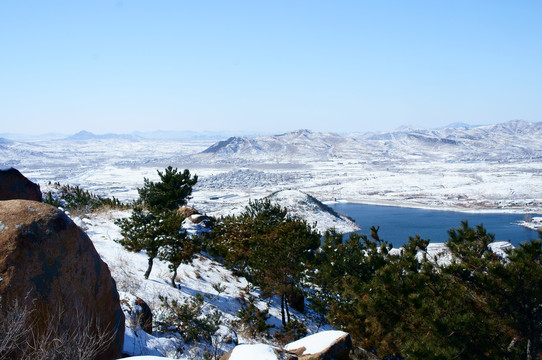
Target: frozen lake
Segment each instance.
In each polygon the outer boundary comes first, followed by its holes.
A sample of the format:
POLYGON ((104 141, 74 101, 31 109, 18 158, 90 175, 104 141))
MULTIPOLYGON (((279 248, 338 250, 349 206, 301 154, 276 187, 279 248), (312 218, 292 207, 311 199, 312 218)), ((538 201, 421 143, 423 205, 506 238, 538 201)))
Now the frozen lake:
MULTIPOLYGON (((524 220, 525 215, 521 214, 499 213, 472 213, 419 209, 400 207, 346 203, 337 203, 329 205, 336 211, 345 214, 354 219, 361 228, 364 234, 369 234, 370 226, 380 226, 379 235, 383 239, 389 241, 394 247, 398 247, 407 242, 410 236, 414 236, 418 234, 425 239, 429 238, 433 242, 446 242, 448 238, 447 230, 451 228, 458 228, 462 220, 468 220, 471 227, 482 223, 489 233, 495 233, 495 241, 509 241, 516 246, 522 242, 538 238, 537 232, 515 224, 518 221, 524 220)), ((529 214, 533 216, 542 216, 534 214, 529 214)))

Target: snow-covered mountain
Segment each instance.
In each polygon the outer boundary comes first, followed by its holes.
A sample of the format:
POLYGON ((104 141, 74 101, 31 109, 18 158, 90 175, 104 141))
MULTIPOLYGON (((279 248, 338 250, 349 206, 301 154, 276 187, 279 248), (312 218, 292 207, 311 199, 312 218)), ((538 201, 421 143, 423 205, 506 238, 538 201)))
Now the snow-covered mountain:
POLYGON ((441 129, 425 129, 417 127, 402 127, 392 132, 356 134, 345 136, 332 133, 324 133, 301 130, 279 135, 249 138, 243 137, 234 137, 216 143, 199 154, 192 156, 193 160, 220 163, 297 162, 324 161, 335 159, 360 159, 376 156, 393 160, 410 159, 414 156, 431 159, 437 157, 450 160, 461 161, 483 160, 506 161, 517 159, 542 159, 542 122, 532 123, 520 120, 514 120, 505 123, 487 126, 469 127, 462 124, 453 124, 441 129))
POLYGON ((326 132, 313 132, 309 130, 299 130, 278 135, 251 138, 239 137, 232 137, 226 140, 218 142, 199 154, 193 156, 192 158, 201 161, 224 162, 277 162, 281 163, 315 161, 324 161, 355 151, 362 151, 363 145, 356 139, 326 132))

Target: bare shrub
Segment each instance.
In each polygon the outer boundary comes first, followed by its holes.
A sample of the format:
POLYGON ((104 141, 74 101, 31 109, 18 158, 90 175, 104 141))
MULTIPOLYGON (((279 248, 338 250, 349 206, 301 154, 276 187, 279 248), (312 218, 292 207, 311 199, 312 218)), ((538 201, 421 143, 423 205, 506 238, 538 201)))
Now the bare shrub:
POLYGON ((102 326, 99 319, 88 319, 81 312, 76 312, 75 322, 71 324, 66 323, 65 312, 59 308, 52 314, 22 305, 17 299, 10 304, 5 304, 0 300, 0 360, 9 359, 58 360, 92 360, 105 351, 115 339, 116 333, 110 326, 102 326))
POLYGON ((22 349, 21 345, 27 336, 28 330, 26 323, 28 320, 30 312, 27 308, 21 305, 16 299, 10 307, 2 306, 2 300, 0 296, 0 360, 17 358, 15 357, 22 349))
POLYGON ((121 254, 119 253, 114 264, 110 267, 112 277, 115 279, 116 285, 118 290, 129 293, 134 294, 140 293, 142 289, 142 281, 133 270, 133 265, 130 264, 127 259, 123 258, 121 254))

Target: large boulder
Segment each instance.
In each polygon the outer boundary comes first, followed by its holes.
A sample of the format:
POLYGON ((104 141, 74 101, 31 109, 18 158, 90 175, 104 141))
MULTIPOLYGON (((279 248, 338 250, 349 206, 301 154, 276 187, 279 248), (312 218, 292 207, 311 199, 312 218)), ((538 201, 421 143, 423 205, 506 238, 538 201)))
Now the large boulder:
POLYGON ((124 316, 119 303, 119 295, 107 265, 102 261, 88 236, 79 228, 61 211, 48 204, 24 200, 0 201, 0 298, 4 307, 15 300, 34 311, 35 316, 45 320, 33 322, 34 330, 38 333, 48 326, 47 322, 57 318, 63 329, 77 329, 86 324, 90 324, 93 331, 114 331, 114 340, 96 359, 115 359, 121 356, 124 338, 124 316))
POLYGON ((2 170, 0 170, 0 200, 23 199, 42 202, 42 194, 39 185, 36 184, 30 181, 17 170, 13 168, 2 170))
POLYGON ((199 214, 199 213, 196 209, 192 207, 187 205, 182 205, 184 206, 179 207, 177 211, 183 216, 186 218, 190 217, 190 216, 195 214, 199 214))
POLYGON ((288 344, 285 347, 286 350, 296 354, 299 360, 330 360, 334 359, 339 360, 348 360, 352 349, 352 343, 350 334, 342 331, 333 330, 329 331, 325 331, 308 336, 288 344))

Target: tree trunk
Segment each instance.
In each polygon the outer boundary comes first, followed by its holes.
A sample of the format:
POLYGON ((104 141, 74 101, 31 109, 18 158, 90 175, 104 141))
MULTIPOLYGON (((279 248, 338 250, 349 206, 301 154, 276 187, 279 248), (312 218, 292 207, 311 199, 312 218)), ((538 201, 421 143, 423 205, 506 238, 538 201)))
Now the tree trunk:
POLYGON ((144 275, 145 279, 148 279, 152 269, 153 265, 153 258, 151 257, 149 257, 148 262, 148 267, 144 275))
POLYGON ((286 325, 285 316, 285 309, 284 305, 285 301, 285 297, 284 293, 281 297, 281 310, 282 322, 282 326, 284 326, 286 325))
POLYGON ((285 295, 285 305, 287 317, 287 321, 289 324, 290 320, 290 316, 288 303, 288 299, 285 295))
MULTIPOLYGON (((173 275, 171 279, 171 280, 173 287, 177 288, 177 285, 175 281, 177 274, 177 269, 176 267, 173 271, 173 275)), ((180 283, 178 287, 180 290, 180 283)))

